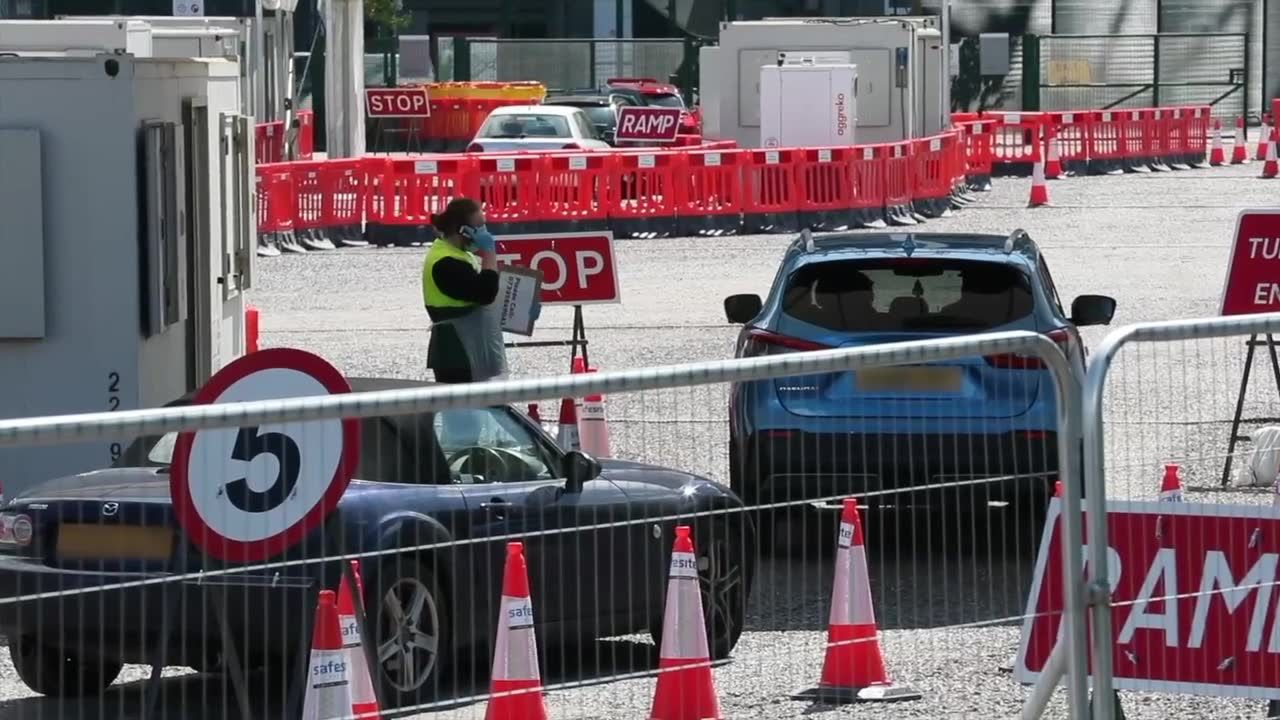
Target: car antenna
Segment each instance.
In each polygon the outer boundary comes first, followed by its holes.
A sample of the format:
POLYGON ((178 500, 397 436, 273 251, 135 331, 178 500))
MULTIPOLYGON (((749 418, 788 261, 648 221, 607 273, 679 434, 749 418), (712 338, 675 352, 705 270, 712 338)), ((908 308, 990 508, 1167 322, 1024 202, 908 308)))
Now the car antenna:
POLYGON ((814 239, 811 230, 808 228, 804 228, 801 232, 801 236, 804 241, 805 252, 812 252, 815 250, 814 239))
POLYGON ((1011 232, 1007 238, 1004 245, 1004 254, 1011 254, 1013 251, 1015 246, 1015 242, 1025 240, 1029 238, 1028 233, 1023 229, 1019 228, 1011 232))

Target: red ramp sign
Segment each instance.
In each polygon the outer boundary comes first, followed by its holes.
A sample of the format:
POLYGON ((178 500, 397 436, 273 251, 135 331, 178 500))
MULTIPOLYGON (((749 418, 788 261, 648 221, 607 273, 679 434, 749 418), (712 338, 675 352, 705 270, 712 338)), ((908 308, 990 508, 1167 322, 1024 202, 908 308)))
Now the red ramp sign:
MULTIPOLYGON (((1108 502, 1108 567, 1112 593, 1112 659, 1116 689, 1280 700, 1280 588, 1276 587, 1280 542, 1280 508, 1192 503, 1108 502)), ((1014 675, 1019 682, 1034 683, 1058 640, 1063 610, 1063 584, 1060 500, 1052 500, 1030 593, 1014 675)))
POLYGON ((629 142, 646 142, 669 143, 676 142, 680 120, 683 112, 680 108, 657 106, 625 106, 620 109, 615 134, 615 140, 629 142))

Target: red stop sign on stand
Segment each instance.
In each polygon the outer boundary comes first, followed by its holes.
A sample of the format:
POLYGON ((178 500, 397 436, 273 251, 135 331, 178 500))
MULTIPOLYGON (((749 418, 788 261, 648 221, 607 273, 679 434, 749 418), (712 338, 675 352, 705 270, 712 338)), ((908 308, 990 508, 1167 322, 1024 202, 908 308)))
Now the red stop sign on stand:
POLYGON ((579 232, 538 234, 504 235, 497 238, 497 263, 522 266, 541 271, 543 275, 541 301, 543 305, 556 304, 578 305, 620 302, 620 292, 613 248, 613 237, 611 232, 579 232))

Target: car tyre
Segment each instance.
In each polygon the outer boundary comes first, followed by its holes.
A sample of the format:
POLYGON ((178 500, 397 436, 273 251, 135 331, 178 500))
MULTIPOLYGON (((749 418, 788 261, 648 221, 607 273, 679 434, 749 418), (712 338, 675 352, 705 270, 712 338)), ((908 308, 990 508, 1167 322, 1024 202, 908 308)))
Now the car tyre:
MULTIPOLYGON (((741 637, 745 624, 746 606, 750 585, 750 565, 740 547, 728 541, 732 533, 724 533, 719 537, 714 537, 708 546, 696 548, 699 570, 699 583, 711 660, 720 660, 728 657, 741 637)), ((650 633, 654 643, 661 649, 664 619, 660 616, 652 622, 650 633)))
POLYGON ((365 600, 370 631, 374 638, 375 680, 379 685, 381 699, 390 709, 426 703, 438 694, 446 662, 450 655, 450 620, 442 587, 429 565, 411 558, 392 558, 380 564, 365 600))
POLYGON ((33 691, 49 697, 80 697, 99 694, 116 680, 124 665, 119 661, 78 656, 69 651, 49 646, 29 635, 11 638, 9 650, 12 662, 18 677, 33 691))

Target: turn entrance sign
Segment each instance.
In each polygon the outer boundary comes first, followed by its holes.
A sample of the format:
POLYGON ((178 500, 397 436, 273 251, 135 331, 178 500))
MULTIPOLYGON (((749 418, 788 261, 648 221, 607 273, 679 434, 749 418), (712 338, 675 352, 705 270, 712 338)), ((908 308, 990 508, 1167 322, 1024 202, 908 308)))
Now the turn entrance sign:
POLYGON ((1280 210, 1268 209, 1251 209, 1242 211, 1238 217, 1235 236, 1223 293, 1221 315, 1242 315, 1280 311, 1280 210))
MULTIPOLYGON (((179 525, 200 551, 221 561, 258 562, 287 550, 316 528, 337 505, 352 476, 358 460, 359 420, 330 419, 182 432, 175 441, 169 489, 179 525)), ((195 396, 193 404, 229 403, 350 393, 350 387, 340 372, 318 356, 297 349, 273 348, 247 354, 220 370, 195 396)))

